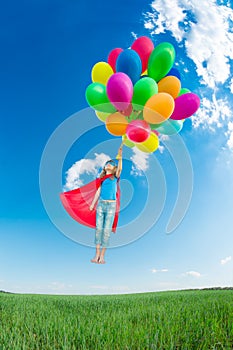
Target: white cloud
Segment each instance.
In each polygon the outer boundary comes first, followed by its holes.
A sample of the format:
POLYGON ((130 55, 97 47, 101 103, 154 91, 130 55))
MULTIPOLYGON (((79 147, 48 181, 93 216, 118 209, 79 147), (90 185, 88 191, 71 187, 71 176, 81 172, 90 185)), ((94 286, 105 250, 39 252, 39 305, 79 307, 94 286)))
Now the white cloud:
POLYGON ((54 281, 55 282, 51 282, 48 286, 49 291, 50 290, 57 291, 62 291, 73 287, 72 286, 71 284, 67 285, 66 284, 62 282, 54 281))
POLYGON ((104 290, 105 292, 114 293, 122 292, 126 292, 130 291, 130 288, 128 286, 124 285, 115 286, 101 285, 93 285, 89 287, 93 290, 95 290, 99 291, 100 290, 104 290))
POLYGON ((154 268, 152 269, 151 270, 152 273, 165 272, 163 273, 168 272, 168 269, 161 269, 159 270, 154 268))
POLYGON ((196 65, 198 75, 201 77, 204 84, 213 88, 218 83, 224 83, 230 75, 230 66, 229 59, 233 59, 233 34, 230 30, 230 24, 229 20, 233 20, 233 10, 226 6, 218 6, 214 0, 202 2, 198 0, 173 0, 172 5, 170 0, 157 0, 152 3, 152 12, 145 15, 145 27, 151 31, 151 34, 159 34, 169 30, 178 43, 183 41, 187 52, 188 57, 192 59, 196 65))
POLYGON ((201 277, 201 273, 200 273, 196 271, 189 271, 185 273, 185 275, 194 277, 198 278, 201 277))
POLYGON ((203 97, 202 102, 202 108, 200 108, 192 118, 192 123, 195 128, 202 126, 208 127, 212 132, 215 132, 217 128, 220 128, 227 124, 226 121, 231 119, 231 111, 229 107, 228 103, 226 99, 218 99, 217 100, 215 92, 214 94, 213 92, 211 100, 210 98, 203 97))
POLYGON ((129 158, 132 160, 133 164, 131 172, 131 175, 140 176, 148 169, 149 165, 148 161, 149 157, 149 154, 141 151, 136 147, 134 147, 132 148, 133 152, 133 156, 129 158))
POLYGON ((228 138, 227 145, 232 151, 233 153, 233 122, 229 121, 228 126, 228 128, 225 134, 226 134, 227 138, 228 138))
POLYGON ((163 153, 165 148, 164 146, 160 145, 159 144, 158 151, 159 149, 160 153, 163 153))
POLYGON ((232 260, 232 256, 229 256, 223 259, 221 259, 220 263, 221 265, 225 265, 226 264, 232 260))
MULTIPOLYGON (((186 56, 193 61, 196 67, 196 71, 202 86, 198 93, 201 99, 201 105, 198 111, 192 118, 194 127, 202 127, 215 133, 218 128, 223 128, 223 134, 226 138, 225 142, 229 149, 233 150, 233 133, 229 128, 229 122, 232 120, 231 113, 232 108, 230 99, 227 95, 222 98, 221 87, 228 88, 233 94, 233 81, 230 70, 233 58, 233 33, 231 28, 233 19, 233 9, 228 5, 217 5, 216 1, 212 0, 201 2, 198 0, 176 0, 172 1, 172 7, 170 0, 157 0, 152 2, 152 11, 145 14, 144 26, 150 31, 152 37, 169 30, 178 43, 179 47, 184 47, 186 56)), ((185 61, 179 57, 179 65, 183 71, 190 71, 190 67, 185 67, 185 61)))
POLYGON ((233 94, 233 79, 232 77, 229 84, 229 88, 232 94, 233 94))
POLYGON ((107 155, 103 153, 99 154, 95 153, 95 158, 93 159, 82 159, 76 162, 71 166, 66 173, 66 183, 64 187, 64 190, 71 190, 75 188, 79 187, 83 185, 83 181, 81 180, 81 176, 85 174, 93 175, 93 177, 98 175, 98 171, 103 165, 110 157, 107 155))
MULTIPOLYGON (((82 176, 86 174, 89 175, 93 175, 95 178, 105 162, 111 158, 103 153, 99 154, 95 153, 95 159, 81 159, 73 164, 66 173, 66 182, 63 189, 64 191, 68 191, 82 186, 84 185, 82 178, 82 176)), ((133 156, 130 158, 133 164, 132 165, 131 175, 139 176, 143 175, 143 172, 147 170, 149 166, 148 160, 149 154, 141 151, 134 147, 133 150, 133 156)))

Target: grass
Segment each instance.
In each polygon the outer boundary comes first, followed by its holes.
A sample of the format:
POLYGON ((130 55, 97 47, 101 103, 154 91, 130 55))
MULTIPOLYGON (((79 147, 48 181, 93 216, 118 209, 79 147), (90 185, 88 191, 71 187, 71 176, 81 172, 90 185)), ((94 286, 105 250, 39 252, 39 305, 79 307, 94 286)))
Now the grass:
POLYGON ((12 294, 0 293, 0 350, 83 350, 102 349, 106 350, 153 349, 180 349, 184 350, 196 349, 233 349, 233 290, 196 290, 194 291, 180 291, 119 295, 85 296, 69 296, 12 294))

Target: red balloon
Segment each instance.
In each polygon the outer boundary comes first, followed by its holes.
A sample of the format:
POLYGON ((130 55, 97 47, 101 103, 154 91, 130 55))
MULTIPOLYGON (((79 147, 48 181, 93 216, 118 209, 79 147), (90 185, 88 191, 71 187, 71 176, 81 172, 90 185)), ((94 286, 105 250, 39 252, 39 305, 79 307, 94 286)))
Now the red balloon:
POLYGON ((134 142, 139 143, 144 142, 150 135, 151 129, 148 123, 144 120, 132 120, 128 125, 126 130, 126 134, 129 140, 134 142))
POLYGON ((108 56, 108 60, 107 60, 109 64, 112 68, 115 74, 116 70, 116 62, 119 55, 123 50, 122 48, 116 48, 114 49, 110 52, 108 56))
POLYGON ((154 45, 150 38, 146 37, 147 36, 142 36, 135 40, 131 47, 131 49, 135 50, 137 52, 141 59, 142 63, 142 72, 143 72, 147 69, 148 61, 150 55, 154 48, 154 45))

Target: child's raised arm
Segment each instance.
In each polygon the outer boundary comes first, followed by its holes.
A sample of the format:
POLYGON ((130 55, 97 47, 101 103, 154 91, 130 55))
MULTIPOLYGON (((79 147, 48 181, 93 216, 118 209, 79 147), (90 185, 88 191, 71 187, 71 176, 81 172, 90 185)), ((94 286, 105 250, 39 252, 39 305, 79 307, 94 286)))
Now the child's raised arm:
POLYGON ((117 156, 118 160, 118 164, 116 172, 116 177, 120 177, 120 176, 122 169, 122 152, 123 144, 121 144, 120 148, 119 148, 117 156))

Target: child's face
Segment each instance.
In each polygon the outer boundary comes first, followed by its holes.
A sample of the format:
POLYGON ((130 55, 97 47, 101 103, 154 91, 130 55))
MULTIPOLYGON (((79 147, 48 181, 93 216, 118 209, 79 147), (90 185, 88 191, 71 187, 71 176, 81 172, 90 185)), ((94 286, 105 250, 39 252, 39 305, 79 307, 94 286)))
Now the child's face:
POLYGON ((108 171, 113 171, 115 166, 113 162, 109 161, 111 162, 107 162, 105 165, 105 170, 108 171))

